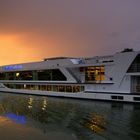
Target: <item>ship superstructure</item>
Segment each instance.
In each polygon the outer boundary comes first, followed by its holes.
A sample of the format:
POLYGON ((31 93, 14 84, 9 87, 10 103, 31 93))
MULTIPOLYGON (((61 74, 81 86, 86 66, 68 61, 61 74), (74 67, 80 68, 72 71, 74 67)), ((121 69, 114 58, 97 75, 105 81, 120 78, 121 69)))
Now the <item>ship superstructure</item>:
POLYGON ((113 55, 107 56, 99 56, 88 58, 75 58, 65 57, 47 58, 42 61, 38 62, 18 64, 2 66, 0 68, 0 80, 1 86, 0 91, 7 92, 34 94, 52 96, 66 97, 77 98, 91 99, 108 100, 119 101, 136 102, 140 102, 140 52, 130 51, 122 51, 124 52, 117 53, 113 55))

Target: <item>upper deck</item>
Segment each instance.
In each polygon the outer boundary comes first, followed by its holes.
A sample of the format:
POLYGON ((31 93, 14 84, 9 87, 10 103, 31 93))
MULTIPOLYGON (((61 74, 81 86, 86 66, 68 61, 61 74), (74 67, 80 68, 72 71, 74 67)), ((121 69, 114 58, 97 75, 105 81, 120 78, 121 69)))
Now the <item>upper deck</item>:
POLYGON ((131 73, 135 74, 139 72, 139 61, 140 57, 139 56, 140 52, 136 52, 132 51, 133 52, 125 52, 117 53, 113 55, 103 56, 97 56, 89 58, 79 58, 67 57, 45 58, 43 61, 30 63, 25 63, 9 65, 1 66, 0 69, 0 80, 31 80, 35 81, 37 80, 42 81, 40 80, 52 82, 53 81, 60 81, 60 82, 64 81, 76 83, 120 83, 125 75, 129 75, 131 73), (136 65, 137 67, 137 72, 136 69, 136 65))

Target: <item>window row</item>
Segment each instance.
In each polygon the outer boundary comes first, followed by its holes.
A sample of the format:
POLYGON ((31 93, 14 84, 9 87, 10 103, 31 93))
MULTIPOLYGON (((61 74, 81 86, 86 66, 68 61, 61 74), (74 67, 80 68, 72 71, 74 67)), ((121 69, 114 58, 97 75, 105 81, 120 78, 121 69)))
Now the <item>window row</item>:
POLYGON ((73 93, 80 92, 84 91, 84 86, 74 85, 36 85, 22 84, 5 84, 6 87, 14 89, 22 89, 35 90, 48 91, 63 92, 71 92, 73 93))
POLYGON ((28 71, 12 72, 6 72, 0 73, 0 80, 40 80, 45 81, 43 80, 50 81, 65 81, 67 80, 63 73, 58 69, 54 69, 52 70, 48 70, 32 71, 28 71))

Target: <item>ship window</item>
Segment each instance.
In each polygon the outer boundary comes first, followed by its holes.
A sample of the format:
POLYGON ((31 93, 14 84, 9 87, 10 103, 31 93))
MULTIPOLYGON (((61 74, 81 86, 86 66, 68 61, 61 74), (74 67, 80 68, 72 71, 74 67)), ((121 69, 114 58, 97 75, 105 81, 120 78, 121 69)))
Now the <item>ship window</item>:
POLYGON ((66 81, 66 78, 63 74, 59 69, 56 69, 52 70, 52 80, 55 81, 66 81))
POLYGON ((111 96, 111 99, 117 99, 117 96, 111 96))
POLYGON ((47 91, 51 91, 52 90, 52 86, 51 85, 47 85, 47 91))
POLYGON ((129 66, 128 72, 140 72, 140 54, 138 55, 137 56, 134 60, 130 67, 129 66))
POLYGON ((16 74, 16 80, 33 80, 33 72, 31 71, 25 71, 17 73, 16 74))
POLYGON ((72 86, 66 86, 66 92, 72 92, 72 86))
POLYGON ((111 96, 111 99, 119 100, 123 100, 125 98, 122 96, 113 96, 115 95, 111 96))
POLYGON ((47 90, 47 86, 45 85, 40 85, 40 90, 45 91, 43 90, 47 90))
POLYGON ((43 80, 50 81, 52 77, 52 73, 51 70, 40 70, 42 71, 37 71, 38 79, 39 80, 43 80))
POLYGON ((0 80, 4 80, 5 78, 5 73, 0 73, 0 80))
POLYGON ((118 100, 123 100, 123 96, 118 96, 118 100))
POLYGON ((59 85, 58 87, 57 85, 57 91, 60 92, 65 92, 65 86, 63 86, 59 85))
POLYGON ((105 78, 105 71, 104 66, 100 66, 96 67, 94 66, 92 67, 91 65, 90 67, 86 67, 85 70, 85 78, 86 82, 100 82, 104 80, 105 78))
POLYGON ((105 61, 101 61, 104 63, 115 62, 112 60, 107 60, 105 61))
POLYGON ((15 75, 14 72, 9 72, 5 73, 5 79, 8 80, 14 80, 15 79, 15 75))
POLYGON ((140 101, 140 97, 134 97, 133 100, 136 101, 140 101))
POLYGON ((24 87, 24 85, 17 84, 16 87, 16 89, 23 89, 24 87))
POLYGON ((37 71, 38 79, 38 80, 42 80, 45 81, 43 80, 50 81, 66 81, 66 78, 63 74, 59 69, 55 69, 53 70, 47 70, 37 71))

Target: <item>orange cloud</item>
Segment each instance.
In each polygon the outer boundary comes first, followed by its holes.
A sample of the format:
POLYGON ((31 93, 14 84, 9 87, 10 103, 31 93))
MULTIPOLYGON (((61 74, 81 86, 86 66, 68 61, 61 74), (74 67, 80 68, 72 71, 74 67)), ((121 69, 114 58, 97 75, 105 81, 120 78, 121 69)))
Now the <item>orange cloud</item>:
POLYGON ((26 44, 22 42, 22 38, 20 36, 16 35, 0 35, 0 65, 3 65, 13 63, 18 63, 30 61, 33 61, 34 59, 33 53, 34 49, 32 47, 28 46, 26 46, 26 44), (27 59, 28 57, 28 61, 27 59))
POLYGON ((58 47, 59 44, 58 41, 51 39, 54 37, 50 37, 48 36, 44 37, 43 35, 40 35, 32 33, 19 33, 15 34, 10 33, 12 34, 1 34, 0 37, 0 49, 1 47, 0 54, 0 63, 1 67, 3 65, 19 63, 23 63, 27 62, 38 61, 42 60, 44 58, 63 55, 63 47, 61 46, 60 50, 58 47))

